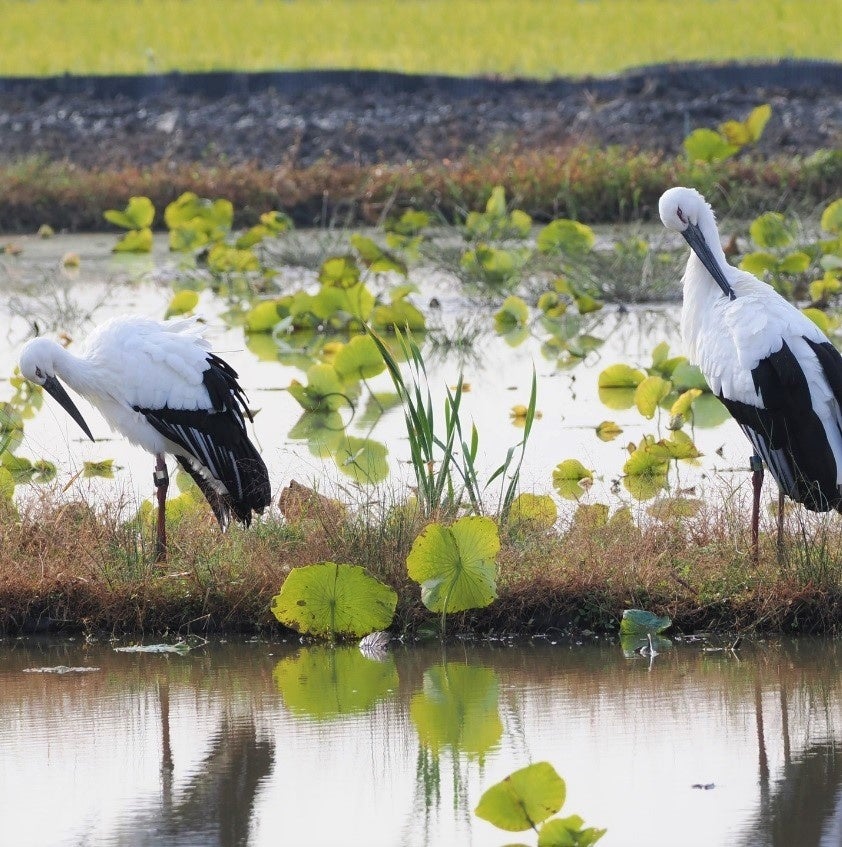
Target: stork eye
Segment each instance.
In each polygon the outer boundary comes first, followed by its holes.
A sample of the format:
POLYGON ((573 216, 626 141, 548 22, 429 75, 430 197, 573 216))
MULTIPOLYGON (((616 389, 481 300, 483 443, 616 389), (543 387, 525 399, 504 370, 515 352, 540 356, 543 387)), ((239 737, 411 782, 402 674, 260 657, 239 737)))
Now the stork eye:
POLYGON ((687 220, 681 208, 679 206, 676 210, 676 214, 678 218, 682 223, 687 224, 687 220))
POLYGON ((40 368, 36 367, 35 372, 36 377, 40 379, 43 378, 43 374, 40 368))

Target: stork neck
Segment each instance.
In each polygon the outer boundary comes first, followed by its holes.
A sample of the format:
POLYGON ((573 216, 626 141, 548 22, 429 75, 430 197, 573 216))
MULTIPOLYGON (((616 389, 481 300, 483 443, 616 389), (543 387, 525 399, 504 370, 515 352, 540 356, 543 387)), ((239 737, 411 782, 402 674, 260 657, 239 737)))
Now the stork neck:
POLYGON ((74 355, 57 343, 54 354, 54 365, 56 373, 68 386, 81 395, 87 397, 100 393, 96 370, 86 358, 74 355))

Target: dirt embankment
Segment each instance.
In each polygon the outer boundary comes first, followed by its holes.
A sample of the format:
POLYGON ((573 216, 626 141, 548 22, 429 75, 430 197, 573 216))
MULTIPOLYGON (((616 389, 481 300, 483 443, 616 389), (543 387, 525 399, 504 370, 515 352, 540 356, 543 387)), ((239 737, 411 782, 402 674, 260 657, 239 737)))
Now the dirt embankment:
POLYGON ((745 116, 756 104, 770 102, 774 114, 757 149, 761 153, 808 154, 818 149, 842 147, 842 67, 823 62, 741 67, 654 68, 607 80, 535 82, 407 76, 372 72, 313 72, 298 74, 211 74, 188 76, 0 81, 0 164, 35 155, 69 161, 84 169, 101 170, 164 162, 227 165, 249 162, 266 169, 282 165, 304 168, 320 160, 365 165, 442 161, 495 150, 553 148, 578 143, 598 146, 615 145, 677 154, 688 131, 745 116))

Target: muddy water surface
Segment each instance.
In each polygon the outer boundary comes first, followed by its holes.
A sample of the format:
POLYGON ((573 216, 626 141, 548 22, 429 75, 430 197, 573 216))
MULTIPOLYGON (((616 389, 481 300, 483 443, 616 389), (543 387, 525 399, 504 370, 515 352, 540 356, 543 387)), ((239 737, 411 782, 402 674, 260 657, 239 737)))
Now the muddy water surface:
POLYGON ((604 846, 837 845, 842 825, 842 683, 840 646, 831 642, 796 641, 748 645, 737 655, 683 643, 653 659, 625 659, 617 645, 556 643, 543 639, 509 646, 398 647, 379 662, 365 657, 354 647, 330 648, 259 642, 206 644, 185 654, 116 652, 116 644, 9 640, 0 643, 0 843, 25 847, 132 845, 424 845, 494 847, 517 840, 534 845, 536 836, 505 834, 472 813, 484 789, 519 767, 547 759, 567 781, 566 814, 579 813, 587 823, 608 828, 604 846), (56 666, 97 669, 85 673, 26 672, 56 666))

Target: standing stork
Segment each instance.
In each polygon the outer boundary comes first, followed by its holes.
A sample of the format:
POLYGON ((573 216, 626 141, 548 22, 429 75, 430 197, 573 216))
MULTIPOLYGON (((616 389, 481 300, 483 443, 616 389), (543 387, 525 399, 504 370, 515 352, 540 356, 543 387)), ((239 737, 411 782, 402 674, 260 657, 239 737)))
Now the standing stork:
POLYGON ((96 407, 112 428, 156 457, 153 479, 157 490, 158 511, 157 518, 156 561, 166 560, 165 502, 169 479, 164 454, 173 453, 182 467, 190 474, 208 501, 224 532, 232 516, 249 526, 253 512, 262 513, 271 500, 267 467, 247 435, 245 417, 252 419, 235 371, 212 351, 195 319, 160 321, 122 315, 103 323, 90 334, 79 356, 46 338, 33 338, 22 349, 19 362, 22 375, 51 394, 93 441, 86 422, 58 378, 96 407))
POLYGON ((842 356, 816 325, 767 284, 727 263, 712 210, 699 191, 677 186, 666 191, 660 199, 659 212, 665 228, 680 233, 692 248, 683 278, 682 336, 691 362, 698 365, 710 387, 728 409, 754 447, 752 537, 755 559, 758 553, 759 502, 764 462, 781 491, 778 524, 780 545, 784 494, 812 511, 842 510, 842 356))

